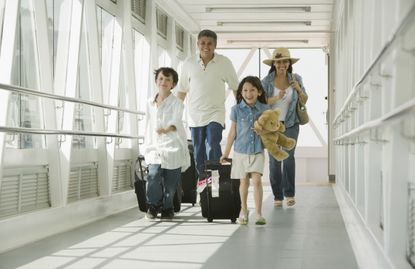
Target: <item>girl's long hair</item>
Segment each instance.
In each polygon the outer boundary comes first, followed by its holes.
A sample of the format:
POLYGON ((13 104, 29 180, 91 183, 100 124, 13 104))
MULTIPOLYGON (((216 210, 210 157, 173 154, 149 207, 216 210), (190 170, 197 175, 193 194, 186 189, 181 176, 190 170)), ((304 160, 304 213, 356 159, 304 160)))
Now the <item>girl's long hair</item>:
POLYGON ((243 85, 247 82, 251 84, 252 86, 256 88, 261 95, 259 95, 257 100, 262 103, 266 104, 267 103, 266 99, 266 95, 261 82, 259 78, 255 76, 247 76, 239 83, 236 95, 236 100, 238 105, 243 99, 242 94, 243 85))

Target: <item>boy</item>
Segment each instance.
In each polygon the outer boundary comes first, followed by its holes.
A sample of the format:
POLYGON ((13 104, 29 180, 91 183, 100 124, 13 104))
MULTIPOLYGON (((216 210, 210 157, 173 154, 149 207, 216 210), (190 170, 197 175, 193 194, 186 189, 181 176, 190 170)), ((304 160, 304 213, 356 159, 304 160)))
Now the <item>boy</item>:
POLYGON ((161 210, 161 218, 172 219, 174 215, 173 204, 173 199, 178 183, 181 178, 181 172, 186 170, 190 165, 190 158, 187 146, 186 135, 182 121, 183 107, 183 102, 170 92, 177 85, 178 79, 178 74, 174 69, 167 67, 162 67, 154 71, 155 77, 155 82, 158 89, 157 93, 149 99, 147 107, 147 120, 146 133, 144 147, 144 154, 145 160, 148 165, 147 199, 148 209, 146 216, 147 220, 156 218, 159 211, 161 210))

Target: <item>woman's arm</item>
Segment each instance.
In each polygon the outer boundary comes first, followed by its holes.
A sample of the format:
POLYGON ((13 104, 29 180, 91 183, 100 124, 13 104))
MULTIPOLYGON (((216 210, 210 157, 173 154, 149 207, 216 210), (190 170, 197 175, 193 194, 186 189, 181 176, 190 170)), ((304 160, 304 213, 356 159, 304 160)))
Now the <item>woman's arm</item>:
POLYGON ((220 162, 223 163, 228 156, 229 156, 231 148, 234 142, 236 135, 236 122, 232 121, 230 128, 227 139, 227 141, 225 149, 221 157, 220 158, 220 162))
POLYGON ((291 82, 291 86, 297 91, 300 103, 305 105, 308 99, 308 96, 305 91, 305 89, 303 86, 302 80, 301 76, 297 75, 298 74, 293 74, 293 79, 291 82))

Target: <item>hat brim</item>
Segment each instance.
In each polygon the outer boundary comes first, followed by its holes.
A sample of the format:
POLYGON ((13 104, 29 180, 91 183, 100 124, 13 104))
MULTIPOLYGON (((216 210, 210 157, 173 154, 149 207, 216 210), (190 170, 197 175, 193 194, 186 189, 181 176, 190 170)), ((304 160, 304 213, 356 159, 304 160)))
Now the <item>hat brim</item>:
POLYGON ((276 60, 282 60, 289 59, 291 60, 291 64, 292 64, 296 63, 299 59, 300 58, 295 58, 281 57, 283 58, 273 59, 267 59, 262 62, 267 65, 272 66, 273 62, 276 60))

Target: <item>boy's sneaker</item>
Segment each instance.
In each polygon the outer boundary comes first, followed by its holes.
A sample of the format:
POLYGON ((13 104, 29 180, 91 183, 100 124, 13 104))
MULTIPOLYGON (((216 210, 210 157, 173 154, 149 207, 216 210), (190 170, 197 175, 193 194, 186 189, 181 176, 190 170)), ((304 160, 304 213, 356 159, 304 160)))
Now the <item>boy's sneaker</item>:
POLYGON ((153 207, 149 207, 145 216, 147 220, 148 219, 154 219, 156 218, 158 213, 156 209, 153 207))
POLYGON ((174 211, 171 207, 171 209, 167 209, 162 211, 161 214, 161 218, 164 219, 172 219, 174 216, 174 211))
POLYGON ((286 197, 287 199, 287 206, 292 207, 290 206, 294 206, 296 204, 295 197, 286 197))

